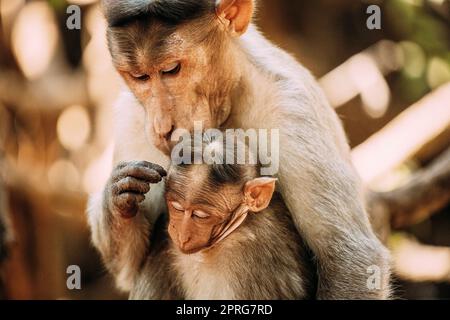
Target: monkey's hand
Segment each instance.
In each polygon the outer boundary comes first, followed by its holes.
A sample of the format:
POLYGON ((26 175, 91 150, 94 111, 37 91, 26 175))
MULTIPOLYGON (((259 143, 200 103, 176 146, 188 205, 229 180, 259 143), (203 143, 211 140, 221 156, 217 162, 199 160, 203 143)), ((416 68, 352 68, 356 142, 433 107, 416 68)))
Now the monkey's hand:
POLYGON ((134 161, 130 162, 122 162, 114 169, 105 189, 104 199, 104 203, 112 214, 117 214, 126 219, 130 219, 136 216, 139 210, 139 204, 145 200, 145 196, 150 190, 150 184, 155 184, 160 182, 167 174, 165 170, 159 165, 144 161, 134 161))

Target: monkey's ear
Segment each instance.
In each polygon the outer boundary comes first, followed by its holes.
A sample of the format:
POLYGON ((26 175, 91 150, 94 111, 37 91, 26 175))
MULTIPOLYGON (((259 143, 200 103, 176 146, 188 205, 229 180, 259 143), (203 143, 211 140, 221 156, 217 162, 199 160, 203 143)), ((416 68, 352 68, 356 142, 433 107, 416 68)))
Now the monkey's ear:
POLYGON ((269 205, 275 190, 275 186, 277 179, 273 178, 257 178, 246 183, 244 187, 244 198, 245 204, 249 207, 251 212, 259 212, 267 208, 269 205))
POLYGON ((246 31, 250 23, 253 14, 254 8, 254 0, 216 0, 216 13, 218 17, 226 20, 229 22, 233 32, 240 36, 246 31))

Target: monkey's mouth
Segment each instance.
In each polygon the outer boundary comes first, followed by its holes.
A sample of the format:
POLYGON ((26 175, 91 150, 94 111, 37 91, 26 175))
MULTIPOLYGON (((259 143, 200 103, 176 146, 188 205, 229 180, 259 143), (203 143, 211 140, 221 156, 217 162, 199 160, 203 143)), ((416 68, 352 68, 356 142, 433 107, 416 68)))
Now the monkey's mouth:
POLYGON ((177 245, 178 250, 183 254, 188 255, 193 255, 198 253, 201 252, 209 250, 212 247, 210 246, 204 246, 195 248, 187 249, 181 248, 181 247, 177 245))
POLYGON ((205 248, 200 248, 190 249, 186 250, 186 249, 179 248, 180 252, 186 255, 192 255, 198 253, 204 249, 205 248))

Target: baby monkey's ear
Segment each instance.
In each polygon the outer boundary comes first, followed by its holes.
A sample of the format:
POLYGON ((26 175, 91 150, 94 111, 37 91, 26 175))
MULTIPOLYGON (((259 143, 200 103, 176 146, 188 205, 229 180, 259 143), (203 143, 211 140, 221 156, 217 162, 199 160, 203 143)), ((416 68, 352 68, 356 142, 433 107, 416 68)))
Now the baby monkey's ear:
POLYGON ((275 190, 275 186, 277 179, 273 178, 263 177, 261 178, 257 178, 253 180, 247 182, 244 187, 244 201, 246 205, 251 209, 249 210, 256 213, 260 212, 268 207, 272 198, 273 194, 275 190))
POLYGON ((247 29, 251 21, 254 9, 254 0, 216 0, 216 13, 219 18, 224 19, 229 22, 230 25, 233 32, 239 36, 243 34, 247 29))

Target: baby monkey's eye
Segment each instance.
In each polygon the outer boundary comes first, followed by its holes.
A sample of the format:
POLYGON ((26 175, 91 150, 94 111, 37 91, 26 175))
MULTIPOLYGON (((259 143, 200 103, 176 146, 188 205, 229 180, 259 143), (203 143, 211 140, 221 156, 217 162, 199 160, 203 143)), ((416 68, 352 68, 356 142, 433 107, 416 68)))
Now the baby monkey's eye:
POLYGON ((200 219, 206 219, 210 217, 211 216, 207 213, 199 210, 195 210, 193 213, 194 216, 200 219))
POLYGON ((181 69, 181 64, 178 62, 170 65, 165 69, 161 70, 162 74, 174 75, 178 74, 181 69))
POLYGON ((147 74, 140 74, 130 73, 130 76, 136 80, 144 82, 149 80, 150 78, 151 77, 147 74))
POLYGON ((179 202, 173 201, 169 203, 171 204, 171 205, 175 210, 184 212, 185 211, 183 207, 179 202))

